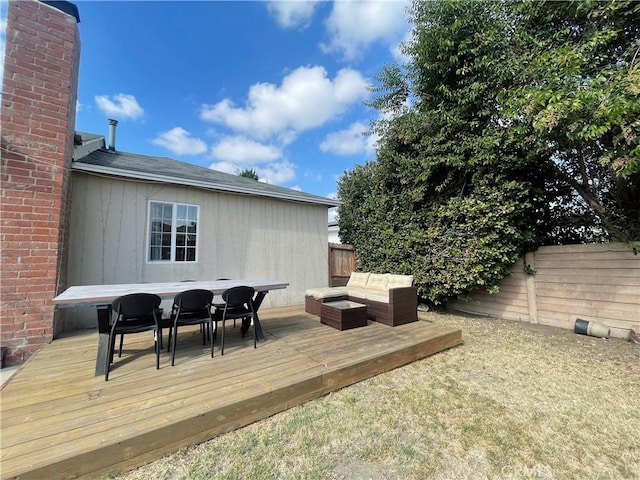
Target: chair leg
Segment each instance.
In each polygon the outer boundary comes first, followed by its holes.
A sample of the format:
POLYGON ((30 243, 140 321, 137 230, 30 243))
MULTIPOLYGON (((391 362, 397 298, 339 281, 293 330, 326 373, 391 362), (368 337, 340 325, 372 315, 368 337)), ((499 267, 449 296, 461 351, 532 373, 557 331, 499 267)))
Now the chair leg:
POLYGON ((167 352, 169 352, 171 351, 172 339, 172 335, 173 327, 169 327, 168 341, 167 352))
POLYGON ((123 343, 124 334, 121 334, 120 337, 119 354, 119 358, 120 358, 122 353, 123 343))
POLYGON ((110 335, 110 341, 109 339, 110 349, 109 364, 113 363, 114 359, 113 359, 115 351, 115 339, 116 341, 115 335, 113 336, 110 335))
POLYGON ((156 355, 156 367, 157 371, 159 369, 160 357, 160 350, 161 348, 159 338, 158 340, 157 335, 154 339, 154 348, 156 355))
POLYGON ((224 355, 224 346, 225 328, 225 321, 223 318, 222 322, 222 326, 221 343, 221 355, 224 355))
POLYGON ((211 320, 207 327, 207 328, 209 332, 209 337, 211 345, 211 358, 215 357, 214 356, 214 349, 215 329, 213 320, 211 320))
POLYGON ((112 359, 115 341, 115 336, 111 333, 108 345, 108 350, 106 358, 105 373, 105 381, 108 381, 110 366, 112 359))
POLYGON ((178 326, 176 323, 174 326, 174 335, 173 342, 171 350, 172 351, 171 364, 173 367, 175 364, 175 351, 177 346, 178 334, 178 326))

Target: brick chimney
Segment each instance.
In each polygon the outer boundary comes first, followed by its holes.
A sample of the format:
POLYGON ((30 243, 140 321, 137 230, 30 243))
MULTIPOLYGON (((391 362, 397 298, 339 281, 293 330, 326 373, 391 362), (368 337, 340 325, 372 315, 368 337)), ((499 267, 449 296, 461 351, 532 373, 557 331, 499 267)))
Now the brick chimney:
POLYGON ((2 110, 0 115, 1 153, 2 162, 0 175, 1 189, 0 223, 1 251, 0 294, 0 341, 7 365, 22 362, 55 336, 58 327, 52 298, 66 286, 66 257, 70 195, 70 170, 73 152, 80 49, 78 10, 74 4, 64 1, 17 0, 8 2, 5 63, 2 90, 2 110))

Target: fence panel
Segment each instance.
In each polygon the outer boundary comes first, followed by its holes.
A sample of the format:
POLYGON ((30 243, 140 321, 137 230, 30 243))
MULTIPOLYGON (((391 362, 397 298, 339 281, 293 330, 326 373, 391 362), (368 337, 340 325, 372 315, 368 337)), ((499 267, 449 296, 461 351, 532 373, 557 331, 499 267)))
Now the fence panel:
POLYGON ((631 330, 640 331, 640 258, 625 244, 608 244, 551 246, 542 247, 520 259, 513 267, 511 275, 500 283, 500 293, 493 295, 480 291, 472 294, 469 301, 457 300, 448 303, 447 307, 456 310, 508 319, 538 323, 570 329, 574 328, 576 318, 599 322, 610 327, 612 336, 626 338, 631 330), (525 273, 525 269, 536 272, 532 274, 525 273))
POLYGON ((344 286, 348 282, 351 272, 356 271, 356 258, 354 246, 342 244, 329 243, 329 286, 344 286))

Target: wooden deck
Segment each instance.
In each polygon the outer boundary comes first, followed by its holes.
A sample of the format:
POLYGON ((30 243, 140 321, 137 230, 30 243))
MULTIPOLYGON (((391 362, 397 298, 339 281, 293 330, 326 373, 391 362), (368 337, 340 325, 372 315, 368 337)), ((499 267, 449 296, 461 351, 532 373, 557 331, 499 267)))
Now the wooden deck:
POLYGON ((94 478, 113 472, 131 469, 159 458, 165 454, 243 426, 367 378, 436 353, 462 343, 461 331, 420 321, 392 328, 372 321, 365 327, 342 331, 321 324, 318 318, 304 313, 301 306, 263 310, 261 319, 267 340, 254 349, 251 337, 241 338, 239 328, 227 327, 224 356, 220 356, 218 346, 212 359, 197 330, 181 330, 175 366, 171 367, 169 354, 162 352, 160 369, 156 370, 150 332, 126 336, 122 358, 116 358, 109 381, 94 376, 97 333, 92 331, 54 340, 30 359, 1 390, 1 479, 48 479, 88 477, 94 478))

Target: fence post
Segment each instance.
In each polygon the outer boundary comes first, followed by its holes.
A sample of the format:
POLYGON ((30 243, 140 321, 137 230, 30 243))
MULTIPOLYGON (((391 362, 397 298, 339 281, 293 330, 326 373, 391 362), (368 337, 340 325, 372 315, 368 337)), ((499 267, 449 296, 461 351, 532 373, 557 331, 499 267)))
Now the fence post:
POLYGON ((527 299, 528 303, 529 323, 538 323, 537 312, 536 283, 535 285, 535 252, 526 252, 524 259, 524 267, 526 279, 527 299))

